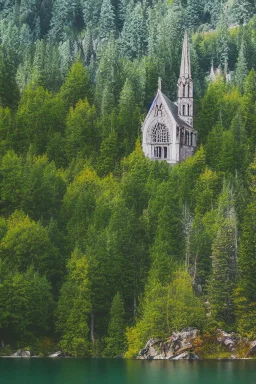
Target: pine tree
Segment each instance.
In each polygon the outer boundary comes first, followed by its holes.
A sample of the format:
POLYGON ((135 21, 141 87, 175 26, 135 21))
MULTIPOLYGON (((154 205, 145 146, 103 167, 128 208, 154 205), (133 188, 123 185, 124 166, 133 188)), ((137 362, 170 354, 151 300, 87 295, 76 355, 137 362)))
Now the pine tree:
POLYGON ((119 141, 122 145, 122 153, 125 157, 133 150, 138 134, 140 122, 140 116, 139 112, 138 107, 136 107, 135 93, 129 80, 126 81, 120 95, 119 108, 118 121, 117 126, 117 130, 119 141))
POLYGON ((229 11, 230 13, 230 19, 231 23, 244 25, 242 24, 247 24, 253 14, 253 7, 250 1, 246 0, 233 0, 229 11))
POLYGON ((241 92, 243 93, 245 80, 248 74, 248 68, 246 58, 246 54, 244 41, 243 43, 242 41, 241 45, 237 62, 236 66, 235 79, 236 83, 238 86, 241 92))
POLYGON ((126 345, 125 344, 125 324, 124 317, 125 313, 124 308, 124 303, 121 297, 119 291, 114 297, 112 303, 110 311, 110 320, 108 326, 108 330, 106 340, 105 338, 106 347, 103 353, 104 356, 109 357, 115 357, 124 355, 126 345))
POLYGON ((117 11, 118 27, 119 31, 121 31, 123 27, 124 22, 126 17, 126 13, 129 2, 129 0, 118 0, 117 3, 117 11))
POLYGON ((102 0, 94 0, 93 2, 90 0, 81 0, 81 3, 84 21, 85 25, 91 29, 92 30, 96 29, 99 22, 102 4, 102 0))
POLYGON ((248 170, 247 181, 249 188, 250 197, 250 201, 245 210, 241 227, 242 231, 240 242, 239 253, 240 256, 239 261, 239 285, 242 289, 243 293, 247 300, 255 302, 256 300, 256 286, 255 282, 254 273, 256 266, 256 253, 255 249, 256 239, 255 222, 256 224, 256 157, 251 165, 250 165, 248 170))
POLYGON ((116 29, 115 24, 115 16, 114 9, 112 5, 111 0, 103 0, 100 16, 99 25, 99 31, 100 37, 103 41, 109 38, 109 35, 114 34, 116 29))
POLYGON ((142 4, 139 1, 135 6, 132 0, 127 8, 127 14, 126 18, 121 35, 120 46, 121 50, 125 57, 132 58, 141 57, 145 53, 146 49, 147 39, 147 32, 144 11, 142 4))
POLYGON ((222 0, 215 0, 211 1, 206 1, 205 7, 205 11, 207 11, 210 13, 211 19, 211 24, 215 27, 217 24, 220 18, 220 15, 222 11, 222 0))
POLYGON ((188 29, 192 31, 195 30, 199 23, 200 16, 201 10, 201 0, 189 0, 187 1, 186 12, 186 21, 188 29))
POLYGON ((226 19, 226 15, 222 12, 216 28, 217 47, 218 57, 218 61, 222 68, 224 70, 227 66, 229 55, 229 46, 228 39, 229 39, 227 23, 226 19))
POLYGON ((67 264, 68 272, 66 280, 62 286, 56 314, 57 319, 56 326, 61 335, 61 346, 65 352, 74 356, 86 356, 90 355, 89 326, 89 317, 91 310, 91 293, 90 282, 88 278, 88 265, 86 257, 76 248, 67 264))
POLYGON ((218 212, 219 217, 217 218, 218 226, 217 233, 212 246, 212 274, 209 283, 208 292, 211 305, 212 313, 213 318, 225 324, 232 324, 234 320, 234 308, 233 297, 237 276, 237 225, 232 192, 228 184, 225 184, 219 199, 218 212))

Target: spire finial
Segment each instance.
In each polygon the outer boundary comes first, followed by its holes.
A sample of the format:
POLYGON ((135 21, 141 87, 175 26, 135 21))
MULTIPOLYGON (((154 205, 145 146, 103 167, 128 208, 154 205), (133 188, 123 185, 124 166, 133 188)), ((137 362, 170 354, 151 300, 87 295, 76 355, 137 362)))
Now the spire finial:
POLYGON ((162 88, 162 80, 160 76, 158 79, 158 88, 161 92, 162 88))

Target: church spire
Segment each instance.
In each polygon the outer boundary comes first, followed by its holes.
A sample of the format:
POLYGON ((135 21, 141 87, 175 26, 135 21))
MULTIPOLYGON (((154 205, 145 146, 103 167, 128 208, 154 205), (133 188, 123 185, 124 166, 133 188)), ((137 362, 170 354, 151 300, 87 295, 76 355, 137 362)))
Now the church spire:
POLYGON ((186 30, 184 37, 182 53, 182 57, 180 71, 180 78, 184 78, 186 79, 191 77, 191 70, 190 55, 190 51, 188 41, 187 31, 186 30))
POLYGON ((191 70, 190 51, 187 32, 185 32, 183 44, 181 64, 180 71, 180 77, 178 81, 178 114, 181 119, 185 121, 188 125, 193 126, 193 83, 191 74, 191 70))

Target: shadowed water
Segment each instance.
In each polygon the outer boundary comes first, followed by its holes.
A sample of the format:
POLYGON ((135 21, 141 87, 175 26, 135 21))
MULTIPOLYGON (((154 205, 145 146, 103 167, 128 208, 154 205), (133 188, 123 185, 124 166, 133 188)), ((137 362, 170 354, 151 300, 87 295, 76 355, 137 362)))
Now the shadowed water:
POLYGON ((0 359, 0 384, 95 384, 144 384, 142 383, 176 384, 256 384, 256 361, 185 361, 143 361, 121 360, 81 359, 0 359))

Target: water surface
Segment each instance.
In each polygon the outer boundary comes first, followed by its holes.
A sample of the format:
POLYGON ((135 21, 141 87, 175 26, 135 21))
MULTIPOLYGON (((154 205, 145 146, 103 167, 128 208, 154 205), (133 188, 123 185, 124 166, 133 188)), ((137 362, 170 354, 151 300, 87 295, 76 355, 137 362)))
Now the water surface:
POLYGON ((0 384, 145 384, 168 384, 256 384, 256 361, 252 360, 246 361, 241 360, 237 361, 144 361, 122 360, 82 359, 0 359, 0 384))

